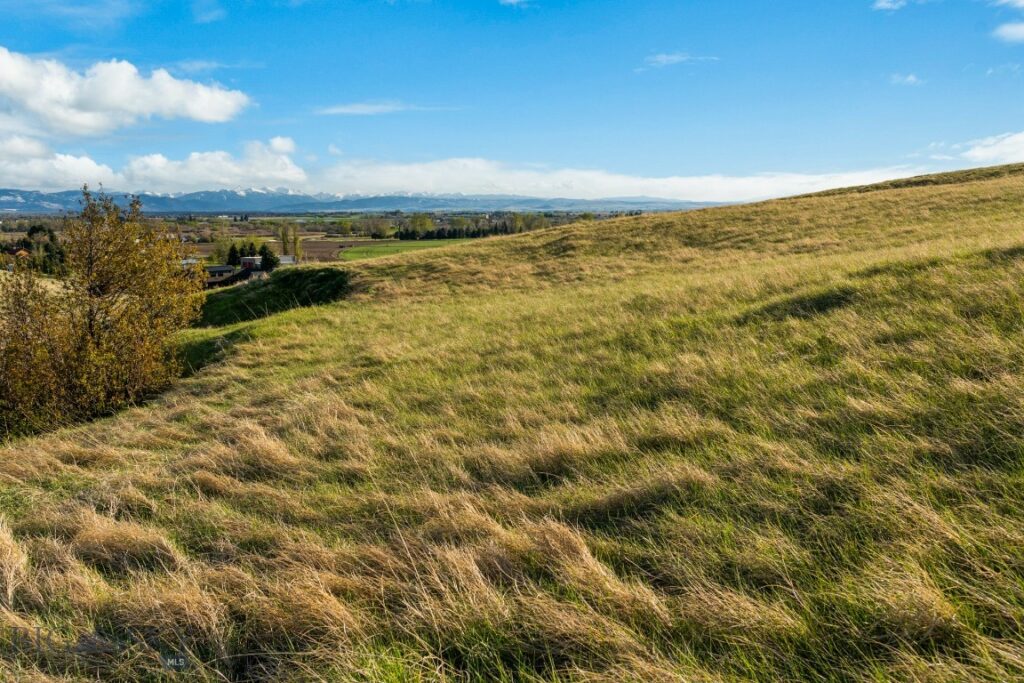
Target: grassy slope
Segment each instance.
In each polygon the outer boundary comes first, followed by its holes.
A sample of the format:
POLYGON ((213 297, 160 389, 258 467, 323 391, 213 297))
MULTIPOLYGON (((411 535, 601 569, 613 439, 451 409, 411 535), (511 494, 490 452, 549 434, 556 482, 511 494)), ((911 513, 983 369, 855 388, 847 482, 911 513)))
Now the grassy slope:
MULTIPOLYGON (((175 628, 208 667, 191 672, 196 680, 402 680, 505 677, 574 680, 1006 680, 1024 675, 1024 177, 1002 171, 969 182, 836 193, 757 205, 587 224, 347 265, 334 292, 347 300, 197 332, 205 341, 236 340, 223 361, 196 374, 153 404, 98 423, 12 444, 0 457, 0 504, 7 521, 0 535, 0 616, 13 624, 49 625, 71 638, 91 631, 112 638, 128 629, 160 643, 175 628)), ((99 663, 105 679, 157 678, 155 660, 140 651, 132 658, 99 663)), ((57 677, 65 664, 0 656, 9 672, 39 668, 57 677)), ((280 297, 281 280, 261 292, 280 297)))

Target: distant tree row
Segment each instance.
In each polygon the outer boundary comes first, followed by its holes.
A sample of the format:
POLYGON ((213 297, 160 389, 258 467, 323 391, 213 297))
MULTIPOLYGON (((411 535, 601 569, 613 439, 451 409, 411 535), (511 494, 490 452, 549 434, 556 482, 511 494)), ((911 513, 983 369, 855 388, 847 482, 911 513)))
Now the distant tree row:
POLYGON ((395 235, 402 240, 479 238, 488 236, 517 234, 550 227, 550 221, 543 214, 510 214, 497 219, 472 221, 463 217, 452 217, 446 225, 438 225, 432 217, 427 214, 416 214, 403 223, 395 235))

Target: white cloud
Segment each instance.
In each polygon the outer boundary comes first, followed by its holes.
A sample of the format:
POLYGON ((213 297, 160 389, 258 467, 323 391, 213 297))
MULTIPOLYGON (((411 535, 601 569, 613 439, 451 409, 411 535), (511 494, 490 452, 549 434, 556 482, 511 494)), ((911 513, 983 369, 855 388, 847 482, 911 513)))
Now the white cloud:
POLYGON ((1024 132, 1003 134, 973 141, 962 155, 966 159, 976 163, 991 164, 998 164, 1024 162, 1024 132))
POLYGON ((0 186, 50 190, 72 189, 87 183, 121 191, 181 192, 259 186, 286 187, 296 190, 350 194, 428 193, 445 194, 506 194, 542 197, 593 198, 645 196, 672 199, 714 201, 742 201, 804 193, 838 187, 870 183, 910 175, 924 169, 901 167, 823 174, 771 173, 747 176, 714 175, 654 177, 625 175, 597 169, 550 168, 537 166, 518 166, 481 158, 457 158, 415 163, 387 162, 368 160, 344 160, 317 171, 306 171, 292 160, 296 145, 289 137, 248 143, 239 157, 225 151, 195 152, 178 161, 157 153, 134 158, 122 169, 116 171, 85 156, 54 153, 34 139, 13 136, 0 141, 0 186))
POLYGON ((995 37, 1005 42, 1024 42, 1024 22, 1013 22, 1004 24, 998 27, 994 33, 995 37))
POLYGON ((681 64, 701 62, 718 61, 718 57, 705 57, 695 56, 685 52, 672 52, 670 53, 659 53, 650 55, 646 57, 644 62, 645 66, 637 68, 633 71, 642 72, 652 69, 660 69, 681 64))
POLYGON ((186 118, 204 122, 223 122, 234 118, 250 101, 243 92, 176 78, 162 68, 145 77, 130 62, 114 60, 95 64, 82 73, 73 70, 56 60, 34 58, 0 47, 0 108, 7 108, 15 119, 21 119, 30 129, 75 135, 100 135, 149 117, 186 118))
POLYGON ((43 142, 30 138, 21 136, 0 137, 0 186, 7 187, 53 190, 63 190, 79 187, 84 183, 112 186, 118 178, 111 168, 97 163, 88 157, 52 153, 43 142))
POLYGON ((885 180, 910 175, 917 170, 901 167, 846 173, 819 174, 769 173, 751 176, 725 176, 721 175, 654 177, 631 176, 599 170, 519 167, 485 159, 457 158, 420 163, 391 163, 372 161, 346 161, 324 171, 317 179, 318 190, 340 193, 383 194, 403 192, 485 194, 514 194, 541 197, 597 198, 643 196, 673 199, 714 201, 739 201, 788 195, 885 180))
POLYGON ((43 17, 48 17, 76 29, 90 29, 115 25, 139 12, 143 4, 140 0, 35 0, 30 3, 19 0, 0 0, 0 14, 25 16, 37 21, 43 17))
POLYGON ((703 58, 696 58, 686 53, 677 52, 673 53, 663 53, 652 55, 646 58, 645 62, 650 66, 655 67, 662 67, 695 61, 703 58))
POLYGON ((986 70, 986 76, 991 77, 996 76, 1007 75, 1014 76, 1019 75, 1022 69, 1022 65, 1018 63, 1007 63, 992 67, 991 67, 986 70))
POLYGON ((1017 8, 1024 9, 1024 0, 995 0, 994 4, 1001 6, 1007 6, 1017 8))
POLYGON ((235 69, 253 69, 262 68, 265 66, 262 62, 252 61, 248 61, 224 62, 216 60, 204 59, 189 59, 179 61, 170 66, 170 70, 181 73, 190 74, 207 73, 220 70, 235 69))
POLYGON ((175 71, 191 74, 209 72, 225 68, 225 64, 215 60, 191 59, 193 60, 183 60, 176 63, 173 67, 175 71))
POLYGON ((217 0, 193 0, 192 5, 192 10, 194 21, 201 24, 215 22, 226 18, 227 13, 217 0))
POLYGON ((408 111, 439 111, 439 108, 424 107, 407 104, 397 100, 390 100, 386 101, 373 101, 342 104, 324 107, 314 110, 317 115, 367 116, 380 115, 408 111))
POLYGON ((271 139, 268 146, 271 151, 277 154, 286 155, 293 154, 296 149, 296 145, 293 139, 288 137, 278 136, 271 139))
POLYGON ((332 143, 327 146, 328 153, 332 156, 342 156, 344 151, 336 145, 332 143))
POLYGON ((241 158, 224 151, 194 152, 183 160, 171 160, 161 154, 152 154, 132 159, 122 173, 126 187, 134 191, 147 190, 165 192, 191 191, 209 189, 261 186, 284 186, 303 189, 308 183, 308 175, 289 156, 295 149, 294 142, 287 138, 277 137, 268 143, 254 142, 247 144, 241 158))
POLYGON ((872 8, 876 10, 896 10, 901 9, 907 5, 907 0, 876 0, 873 4, 872 8))
POLYGON ((890 77, 890 81, 893 85, 908 86, 918 86, 922 85, 926 82, 916 75, 911 73, 912 74, 894 74, 890 77))
POLYGON ((17 135, 13 135, 4 138, 0 138, 0 159, 10 160, 38 158, 46 156, 51 152, 44 143, 36 139, 24 136, 17 135))
POLYGON ((266 143, 249 142, 239 157, 224 151, 195 152, 180 160, 172 160, 161 154, 151 154, 131 159, 123 169, 117 171, 86 156, 77 156, 53 152, 37 140, 21 136, 11 136, 0 139, 0 187, 10 187, 22 189, 65 190, 79 187, 83 184, 102 185, 112 190, 129 191, 175 192, 257 186, 284 186, 301 189, 310 184, 306 171, 294 163, 290 156, 295 150, 295 144, 290 138, 276 137, 266 143))

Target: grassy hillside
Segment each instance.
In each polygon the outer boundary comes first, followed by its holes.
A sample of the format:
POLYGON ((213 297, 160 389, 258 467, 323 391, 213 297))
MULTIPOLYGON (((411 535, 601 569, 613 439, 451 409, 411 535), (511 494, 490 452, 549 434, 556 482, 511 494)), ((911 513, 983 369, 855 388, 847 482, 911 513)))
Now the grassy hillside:
POLYGON ((91 635, 104 641, 145 640, 115 657, 0 653, 3 673, 40 679, 183 680, 162 672, 155 652, 187 648, 196 664, 186 680, 628 680, 751 681, 1010 680, 1024 672, 1024 176, 1002 171, 753 205, 578 225, 292 274, 218 296, 189 342, 210 363, 151 404, 100 422, 10 444, 0 452, 0 616, 10 626, 45 627, 72 643, 91 635))

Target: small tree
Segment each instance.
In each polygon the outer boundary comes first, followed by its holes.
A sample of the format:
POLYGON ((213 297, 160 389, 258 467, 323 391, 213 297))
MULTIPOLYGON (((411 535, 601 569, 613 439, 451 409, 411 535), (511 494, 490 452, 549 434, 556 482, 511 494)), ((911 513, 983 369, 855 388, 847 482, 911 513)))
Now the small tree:
POLYGON ((301 259, 302 255, 302 248, 301 239, 298 226, 293 226, 291 240, 291 251, 297 261, 301 259))
POLYGON ((272 271, 280 264, 280 260, 265 242, 260 247, 258 254, 261 258, 261 269, 268 272, 272 271))
POLYGON ((290 246, 289 229, 287 225, 279 225, 274 228, 274 232, 281 244, 281 253, 284 255, 288 255, 292 252, 289 251, 290 246))
POLYGON ((434 223, 432 219, 429 215, 420 213, 412 216, 409 222, 409 227, 413 235, 412 239, 419 239, 434 229, 434 223))
POLYGON ((239 266, 241 263, 241 255, 236 244, 232 243, 228 251, 226 258, 226 265, 233 266, 239 266))
POLYGON ((182 260, 187 254, 179 239, 142 221, 140 200, 133 198, 127 211, 120 209, 108 195, 94 196, 84 188, 82 212, 65 223, 67 277, 56 287, 45 287, 37 274, 26 268, 0 281, 0 378, 0 428, 7 432, 28 431, 109 412, 133 402, 168 383, 178 370, 174 341, 176 333, 196 319, 201 303, 202 282, 201 269, 182 267, 182 260))

